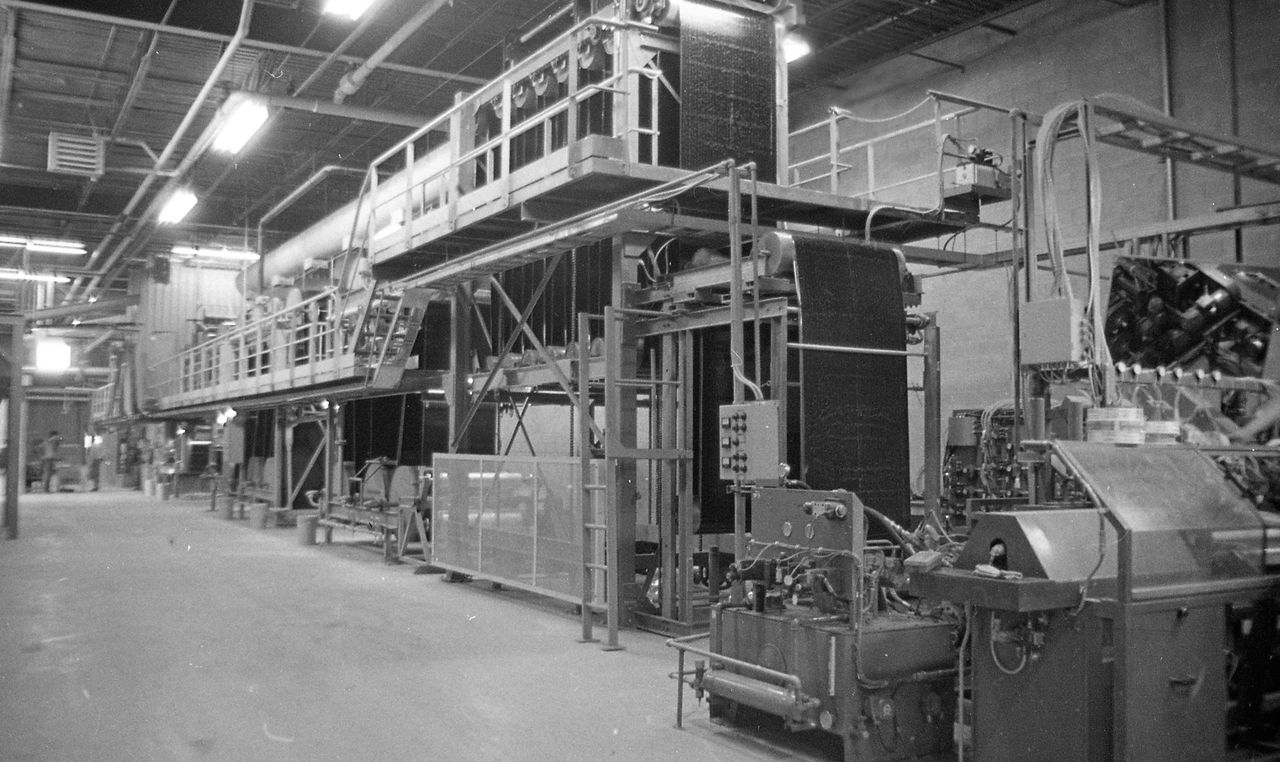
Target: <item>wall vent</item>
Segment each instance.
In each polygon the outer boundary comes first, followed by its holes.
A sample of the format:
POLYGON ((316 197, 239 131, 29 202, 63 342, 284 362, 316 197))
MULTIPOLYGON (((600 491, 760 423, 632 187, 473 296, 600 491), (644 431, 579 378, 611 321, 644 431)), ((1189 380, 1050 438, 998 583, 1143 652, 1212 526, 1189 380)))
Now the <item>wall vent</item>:
POLYGON ((88 136, 51 132, 49 135, 47 165, 48 171, 99 178, 105 171, 105 150, 104 143, 98 136, 88 136))

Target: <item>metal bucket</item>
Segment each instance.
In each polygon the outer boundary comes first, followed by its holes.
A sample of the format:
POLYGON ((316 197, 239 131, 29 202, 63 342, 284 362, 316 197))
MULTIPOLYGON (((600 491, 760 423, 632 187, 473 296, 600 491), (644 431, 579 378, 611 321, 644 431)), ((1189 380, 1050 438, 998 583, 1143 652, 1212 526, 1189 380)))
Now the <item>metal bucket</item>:
POLYGON ((219 518, 226 520, 230 520, 234 518, 235 497, 232 495, 224 495, 218 497, 219 518))
POLYGON ((250 527, 254 529, 265 529, 267 525, 268 507, 262 503, 254 503, 250 508, 250 527))
POLYGON ((304 546, 317 545, 317 531, 319 516, 316 514, 300 514, 297 518, 298 537, 299 543, 304 546))

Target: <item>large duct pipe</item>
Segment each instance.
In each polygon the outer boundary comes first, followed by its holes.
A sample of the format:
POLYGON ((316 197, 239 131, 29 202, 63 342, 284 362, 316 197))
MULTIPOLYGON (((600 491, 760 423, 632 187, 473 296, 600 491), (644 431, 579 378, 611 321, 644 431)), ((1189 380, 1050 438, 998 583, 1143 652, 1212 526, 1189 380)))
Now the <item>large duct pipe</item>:
MULTIPOLYGON (((404 208, 402 195, 410 189, 410 207, 415 210, 426 208, 441 199, 446 178, 443 172, 449 164, 449 146, 445 145, 430 152, 409 167, 380 182, 372 199, 353 200, 266 254, 259 261, 248 267, 238 282, 243 293, 250 294, 263 290, 276 277, 294 278, 301 273, 307 260, 331 260, 343 253, 348 239, 358 242, 369 233, 371 205, 374 235, 390 226, 404 208), (433 176, 439 176, 427 184, 422 181, 433 176)), ((399 219, 400 224, 410 224, 410 220, 399 219)))

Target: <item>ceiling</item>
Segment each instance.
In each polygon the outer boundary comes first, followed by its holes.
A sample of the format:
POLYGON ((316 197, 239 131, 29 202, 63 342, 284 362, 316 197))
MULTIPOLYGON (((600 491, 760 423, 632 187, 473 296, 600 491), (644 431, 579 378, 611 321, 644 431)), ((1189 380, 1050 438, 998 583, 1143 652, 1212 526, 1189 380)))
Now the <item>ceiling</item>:
MULTIPOLYGON (((128 272, 179 244, 253 247, 261 216, 324 166, 338 167, 267 226, 268 244, 290 234, 355 197, 361 173, 372 159, 408 133, 411 127, 380 121, 374 110, 426 120, 449 106, 456 95, 500 73, 504 38, 551 15, 568 0, 380 0, 359 23, 320 14, 320 0, 256 0, 245 40, 192 119, 185 120, 237 29, 241 3, 225 0, 146 0, 31 2, 27 0, 0 0, 0 235, 82 240, 88 251, 82 256, 46 255, 0 245, 0 266, 57 272, 78 279, 60 297, 67 302, 126 289, 128 272), (440 5, 428 23, 409 36, 343 105, 363 109, 363 119, 286 109, 273 113, 271 129, 261 131, 252 146, 234 157, 194 149, 226 97, 235 90, 254 90, 331 104, 342 75, 363 61, 426 6, 440 5), (50 133, 106 137, 105 171, 95 176, 48 171, 46 164, 50 133), (171 178, 153 175, 159 157, 166 172, 181 168, 181 179, 199 189, 202 201, 180 226, 155 227, 149 215, 171 178), (92 11, 110 6, 111 17, 92 11)), ((803 0, 803 30, 816 52, 791 66, 794 88, 834 83, 840 78, 1028 5, 1031 0, 803 0)), ((18 308, 13 283, 0 280, 0 310, 18 308)))

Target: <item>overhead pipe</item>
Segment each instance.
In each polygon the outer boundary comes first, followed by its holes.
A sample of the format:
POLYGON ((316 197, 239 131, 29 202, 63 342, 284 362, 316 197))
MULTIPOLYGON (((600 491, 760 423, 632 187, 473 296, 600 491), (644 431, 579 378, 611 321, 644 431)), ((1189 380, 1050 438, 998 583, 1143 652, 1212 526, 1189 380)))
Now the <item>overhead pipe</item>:
MULTIPOLYGON (((261 254, 263 250, 264 229, 267 222, 273 219, 296 202, 331 174, 338 173, 345 173, 363 176, 366 171, 337 165, 325 165, 283 199, 276 204, 261 217, 258 224, 256 241, 257 251, 261 254)), ((264 268, 258 267, 258 290, 262 291, 265 286, 264 268)))
MULTIPOLYGON (((145 177, 112 227, 90 256, 87 264, 90 268, 95 265, 112 240, 117 238, 162 172, 165 164, 171 159, 202 109, 205 103, 247 36, 252 15, 254 0, 244 0, 236 31, 175 132, 157 160, 154 171, 145 177)), ((137 228, 146 223, 150 208, 147 214, 137 221, 132 231, 119 242, 101 269, 103 274, 93 276, 83 290, 86 296, 99 286, 105 274, 118 258, 122 256, 137 233, 137 228)), ((76 297, 82 281, 78 278, 68 290, 64 302, 71 303, 76 297)), ((151 207, 155 207, 154 198, 151 207)))
MULTIPOLYGON (((405 208, 403 203, 387 203, 406 193, 410 193, 409 206, 413 209, 423 209, 441 200, 441 188, 445 178, 444 171, 450 164, 450 146, 446 144, 429 152, 409 167, 379 182, 371 198, 353 200, 267 253, 247 268, 237 281, 242 291, 247 294, 261 291, 276 277, 293 277, 301 273, 307 259, 330 261, 345 252, 349 235, 359 240, 392 224, 393 214, 405 208), (435 181, 425 184, 422 180, 435 177, 435 181)), ((410 224, 412 220, 401 220, 401 224, 410 224)))
POLYGON ((333 101, 339 105, 360 89, 370 74, 433 16, 446 5, 452 6, 452 0, 432 0, 404 25, 399 28, 391 37, 358 67, 344 75, 334 93, 333 101))
POLYGON ((408 127, 415 129, 420 127, 428 121, 430 117, 368 107, 346 105, 327 101, 278 95, 244 93, 257 99, 265 105, 271 107, 370 122, 408 127))

